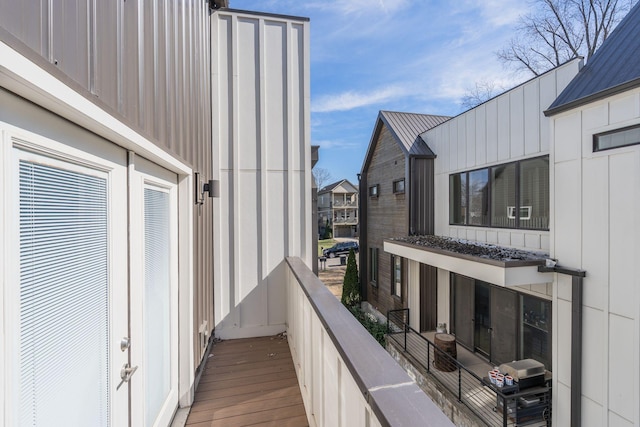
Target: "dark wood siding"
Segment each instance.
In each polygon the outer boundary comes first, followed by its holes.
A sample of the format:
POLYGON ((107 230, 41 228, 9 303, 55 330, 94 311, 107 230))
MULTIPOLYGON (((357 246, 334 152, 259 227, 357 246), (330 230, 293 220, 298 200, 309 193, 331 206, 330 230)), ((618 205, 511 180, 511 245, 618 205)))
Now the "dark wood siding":
MULTIPOLYGON (((362 249, 363 255, 367 256, 369 247, 379 247, 377 288, 370 285, 368 269, 361 272, 367 283, 367 300, 375 307, 385 315, 388 310, 400 308, 407 305, 406 290, 406 285, 402 287, 404 294, 402 300, 392 296, 391 291, 392 270, 390 254, 383 251, 384 239, 393 237, 404 236, 408 235, 408 223, 407 194, 393 194, 393 181, 405 178, 405 155, 392 135, 384 125, 376 142, 369 166, 362 184, 367 186, 361 190, 362 204, 366 203, 366 219, 363 223, 363 215, 361 215, 361 227, 366 229, 366 237, 367 247, 362 249), (368 197, 368 187, 379 184, 379 197, 368 197)), ((363 267, 368 268, 366 262, 363 267)))
MULTIPOLYGON (((196 0, 176 2, 159 0, 125 1, 106 0, 102 1, 64 0, 50 8, 48 0, 30 1, 0 0, 0 27, 8 36, 2 40, 80 93, 165 150, 185 162, 205 180, 212 179, 209 25, 208 1, 196 0)), ((197 366, 203 354, 197 329, 206 320, 210 331, 213 327, 213 279, 212 260, 213 250, 212 207, 210 202, 194 209, 194 352, 197 366)))
POLYGON ((410 184, 407 186, 410 193, 410 225, 409 230, 410 234, 421 235, 429 235, 434 234, 434 159, 430 158, 410 158, 410 184))

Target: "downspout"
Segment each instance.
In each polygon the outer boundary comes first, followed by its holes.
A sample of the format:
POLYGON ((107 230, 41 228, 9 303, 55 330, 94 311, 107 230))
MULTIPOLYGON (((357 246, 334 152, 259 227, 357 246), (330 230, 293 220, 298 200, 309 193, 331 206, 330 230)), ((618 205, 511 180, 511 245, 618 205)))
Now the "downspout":
POLYGON ((582 328, 583 320, 582 316, 583 282, 583 278, 586 277, 586 271, 582 270, 563 267, 557 265, 553 267, 539 266, 538 272, 552 272, 571 276, 572 280, 571 325, 571 401, 570 415, 571 419, 570 425, 575 426, 582 426, 581 419, 582 372, 582 328))

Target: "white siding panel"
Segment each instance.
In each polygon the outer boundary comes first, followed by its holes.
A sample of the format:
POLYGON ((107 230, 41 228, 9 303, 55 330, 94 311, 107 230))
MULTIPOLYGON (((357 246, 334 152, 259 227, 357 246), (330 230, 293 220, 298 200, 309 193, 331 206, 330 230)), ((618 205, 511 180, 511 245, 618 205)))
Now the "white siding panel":
POLYGON ((243 124, 238 129, 239 168, 253 170, 258 169, 258 162, 260 138, 259 127, 260 84, 258 59, 259 53, 259 21, 255 19, 247 19, 239 18, 238 23, 238 44, 243 47, 237 50, 238 64, 237 76, 238 108, 237 112, 239 121, 243 124))
POLYGON ((541 238, 540 234, 534 234, 529 233, 525 234, 525 244, 524 246, 528 249, 538 250, 541 249, 541 243, 540 245, 541 238))
MULTIPOLYGON (((552 414, 552 426, 571 426, 571 405, 569 404, 554 406, 552 414)), ((553 389, 554 400, 557 396, 557 401, 566 402, 571 402, 571 388, 564 384, 558 383, 556 387, 555 383, 553 389)))
POLYGON ((266 200, 268 208, 264 210, 266 218, 267 229, 263 231, 266 236, 266 241, 264 247, 267 251, 262 255, 265 259, 265 269, 264 274, 269 275, 271 271, 281 263, 286 246, 286 241, 288 233, 287 228, 287 206, 285 197, 286 181, 286 176, 284 172, 269 172, 267 175, 267 185, 268 193, 266 200))
POLYGON ((557 341, 554 340, 554 351, 560 356, 558 362, 554 364, 553 376, 558 378, 558 381, 568 385, 571 384, 571 357, 567 357, 571 352, 571 337, 572 333, 571 322, 571 303, 563 300, 557 300, 558 307, 557 312, 557 326, 557 341))
POLYGON ((581 116, 579 111, 556 118, 555 123, 554 133, 555 149, 555 161, 560 162, 579 158, 581 145, 581 116))
POLYGON ((609 106, 610 111, 609 116, 610 122, 611 124, 623 122, 631 119, 636 118, 640 115, 639 111, 640 107, 639 94, 632 94, 632 95, 619 98, 610 101, 609 106))
POLYGON ((466 146, 466 164, 468 168, 473 168, 477 163, 476 158, 476 114, 474 109, 465 115, 465 124, 466 146))
POLYGON ((524 154, 533 154, 540 151, 540 124, 541 120, 547 120, 542 113, 540 106, 540 91, 539 80, 537 79, 524 86, 524 154))
POLYGON ((609 409, 629 421, 634 418, 634 411, 638 404, 639 399, 635 386, 638 382, 639 378, 638 374, 639 370, 634 352, 630 350, 631 335, 634 330, 634 321, 629 319, 614 315, 610 315, 609 324, 609 362, 608 371, 609 409))
POLYGON ((581 401, 582 409, 582 427, 602 427, 603 419, 603 406, 595 402, 590 399, 583 397, 581 401))
POLYGON ((477 164, 487 164, 487 137, 486 132, 487 124, 486 105, 483 104, 477 107, 475 121, 476 128, 475 129, 475 147, 476 149, 475 156, 477 164))
POLYGON ((583 160, 583 178, 585 192, 588 192, 583 199, 583 264, 588 271, 583 290, 584 305, 605 310, 605 292, 609 278, 609 266, 607 261, 609 256, 609 227, 605 225, 609 224, 609 184, 608 179, 609 173, 607 156, 583 160))
POLYGON ((580 161, 573 161, 555 164, 554 196, 556 223, 554 241, 555 255, 562 265, 581 266, 581 253, 575 249, 581 245, 581 204, 580 161))
POLYGON ((467 153, 466 130, 465 117, 464 115, 453 120, 454 124, 452 124, 452 136, 456 135, 455 136, 457 142, 458 150, 458 156, 457 169, 465 169, 467 165, 466 159, 467 153))
POLYGON ((507 94, 497 98, 497 111, 498 115, 497 120, 497 136, 498 150, 497 155, 499 161, 504 161, 510 159, 510 108, 509 95, 507 94))
POLYGON ((601 310, 583 307, 583 330, 588 333, 583 333, 583 346, 582 350, 583 358, 583 365, 582 370, 587 375, 583 375, 582 392, 585 396, 594 401, 601 403, 603 402, 603 384, 606 384, 609 373, 602 367, 606 364, 605 354, 606 348, 603 344, 603 339, 605 331, 603 327, 605 319, 601 310))
MULTIPOLYGON (((590 108, 584 109, 582 112, 582 121, 583 129, 586 130, 601 128, 607 125, 609 116, 608 113, 608 103, 600 103, 600 104, 590 108)), ((591 138, 585 138, 585 143, 587 143, 590 151, 592 148, 592 142, 591 138)), ((585 153, 588 152, 585 148, 585 153)))
MULTIPOLYGON (((540 87, 540 107, 542 111, 546 110, 553 102, 557 98, 555 73, 549 73, 542 76, 539 81, 540 87)), ((549 150, 550 130, 550 120, 541 119, 540 124, 540 150, 545 151, 549 150)), ((556 144, 557 146, 558 140, 557 139, 556 144)))
POLYGON ((445 123, 442 127, 442 139, 449 148, 449 168, 447 172, 453 171, 457 170, 458 166, 458 152, 457 141, 454 136, 455 134, 451 129, 456 127, 454 121, 450 121, 445 123))
POLYGON ((486 163, 495 163, 498 159, 498 105, 497 100, 492 100, 485 104, 486 106, 486 140, 487 146, 486 163))
POLYGON ((291 129, 291 154, 294 162, 293 167, 294 170, 304 170, 307 166, 306 161, 305 150, 300 148, 304 146, 301 142, 307 138, 306 133, 309 131, 306 129, 308 112, 305 111, 305 107, 308 103, 309 99, 305 86, 309 83, 305 81, 304 66, 305 68, 305 59, 304 26, 297 24, 292 24, 290 37, 291 51, 290 72, 288 73, 290 86, 290 94, 289 98, 290 106, 290 119, 288 123, 291 129))
POLYGON ((515 247, 521 248, 525 249, 525 240, 524 233, 518 232, 512 232, 511 235, 511 245, 515 247))
POLYGON ((610 231, 610 311, 623 316, 634 318, 639 300, 630 297, 634 287, 634 279, 638 257, 635 250, 636 244, 636 239, 628 237, 638 235, 636 215, 630 215, 629 212, 637 212, 638 200, 638 173, 639 169, 635 152, 629 152, 619 155, 611 156, 609 173, 610 179, 609 193, 611 206, 609 227, 610 231))
POLYGON ((621 417, 614 412, 609 412, 608 423, 609 426, 622 427, 631 427, 635 425, 634 423, 621 417))
POLYGON ((509 96, 510 108, 510 157, 515 158, 523 156, 525 151, 524 146, 524 91, 523 87, 519 87, 510 92, 509 96))
POLYGON ((266 22, 264 27, 265 47, 263 54, 265 63, 265 81, 270 82, 265 87, 265 107, 264 111, 265 121, 264 125, 266 137, 266 166, 268 170, 284 170, 286 157, 286 142, 285 138, 286 130, 286 103, 285 99, 286 81, 286 23, 280 22, 266 22))

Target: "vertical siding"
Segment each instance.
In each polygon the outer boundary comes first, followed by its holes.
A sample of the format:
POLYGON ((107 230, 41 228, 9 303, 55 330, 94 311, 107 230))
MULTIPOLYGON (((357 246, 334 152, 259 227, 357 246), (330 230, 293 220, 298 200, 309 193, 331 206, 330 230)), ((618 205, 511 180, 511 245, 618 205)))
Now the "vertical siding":
POLYGON ((549 153, 549 119, 545 118, 542 112, 568 83, 568 76, 577 74, 579 61, 575 60, 511 90, 422 134, 423 138, 438 157, 435 161, 435 234, 523 248, 533 250, 549 250, 549 231, 539 231, 458 226, 449 226, 449 174, 481 168, 549 153))
MULTIPOLYGON (((367 188, 362 188, 362 197, 366 198, 366 210, 367 222, 360 227, 366 227, 366 240, 368 247, 363 248, 364 256, 368 256, 369 247, 378 248, 378 276, 377 287, 373 287, 369 281, 368 270, 362 271, 361 275, 366 282, 367 290, 367 300, 374 306, 383 313, 393 309, 406 307, 407 301, 407 293, 403 290, 403 301, 391 295, 391 281, 392 275, 390 254, 385 252, 383 248, 384 239, 407 235, 409 231, 407 199, 408 194, 393 194, 393 180, 405 178, 405 156, 399 144, 387 127, 383 125, 379 134, 378 140, 374 142, 375 146, 367 172, 363 171, 366 175, 366 181, 367 188), (379 197, 368 197, 368 187, 379 184, 379 197)), ((360 218, 365 217, 361 211, 360 218)))
MULTIPOLYGON (((617 425, 640 425, 640 411, 637 404, 640 398, 640 354, 638 343, 640 332, 640 299, 637 261, 640 255, 637 242, 640 237, 640 223, 635 213, 640 205, 640 146, 636 145, 597 152, 593 152, 592 139, 594 134, 640 124, 640 90, 636 89, 555 116, 551 122, 553 217, 552 255, 565 265, 587 270, 583 285, 583 343, 582 354, 583 372, 592 373, 582 376, 582 407, 590 416, 581 418, 584 426, 617 425), (624 366, 625 381, 616 379, 620 366, 624 366)), ((562 316, 561 308, 569 306, 571 299, 568 284, 559 277, 553 301, 558 313, 558 321, 553 324, 554 350, 554 389, 567 390, 554 398, 554 424, 560 424, 569 417, 569 392, 571 385, 569 358, 570 351, 564 341, 572 336, 571 320, 562 316)))
POLYGON ((213 169, 221 184, 221 198, 214 203, 215 263, 216 336, 227 338, 266 335, 284 331, 286 321, 284 256, 301 256, 310 266, 311 258, 311 155, 309 127, 309 27, 307 21, 244 12, 219 10, 211 16, 213 129, 213 169))
MULTIPOLYGON (((212 178, 211 153, 211 126, 209 58, 209 11, 207 2, 196 0, 169 2, 158 0, 122 1, 107 0, 103 1, 65 0, 57 3, 50 9, 46 0, 36 1, 0 0, 0 26, 26 45, 28 50, 23 52, 28 57, 39 56, 50 63, 47 69, 55 75, 62 75, 75 81, 80 92, 155 143, 188 164, 206 180, 212 178)), ((211 260, 213 255, 211 202, 194 209, 194 351, 197 366, 203 353, 203 337, 197 331, 206 321, 209 332, 213 327, 213 272, 211 260)), ((26 48, 16 43, 14 47, 20 51, 26 48)))

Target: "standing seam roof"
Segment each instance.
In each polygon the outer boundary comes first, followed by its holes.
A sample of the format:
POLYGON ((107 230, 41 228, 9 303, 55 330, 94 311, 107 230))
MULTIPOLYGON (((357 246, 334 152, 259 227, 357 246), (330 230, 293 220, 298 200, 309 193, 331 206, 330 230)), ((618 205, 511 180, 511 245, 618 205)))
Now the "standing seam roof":
POLYGON ((640 86, 640 3, 637 3, 603 43, 577 75, 550 106, 544 115, 551 115, 632 87, 640 86))
POLYGON ((433 153, 419 135, 425 131, 430 129, 450 119, 450 117, 412 113, 408 113, 385 111, 381 111, 380 114, 390 130, 401 143, 403 151, 409 155, 433 155, 433 153))

